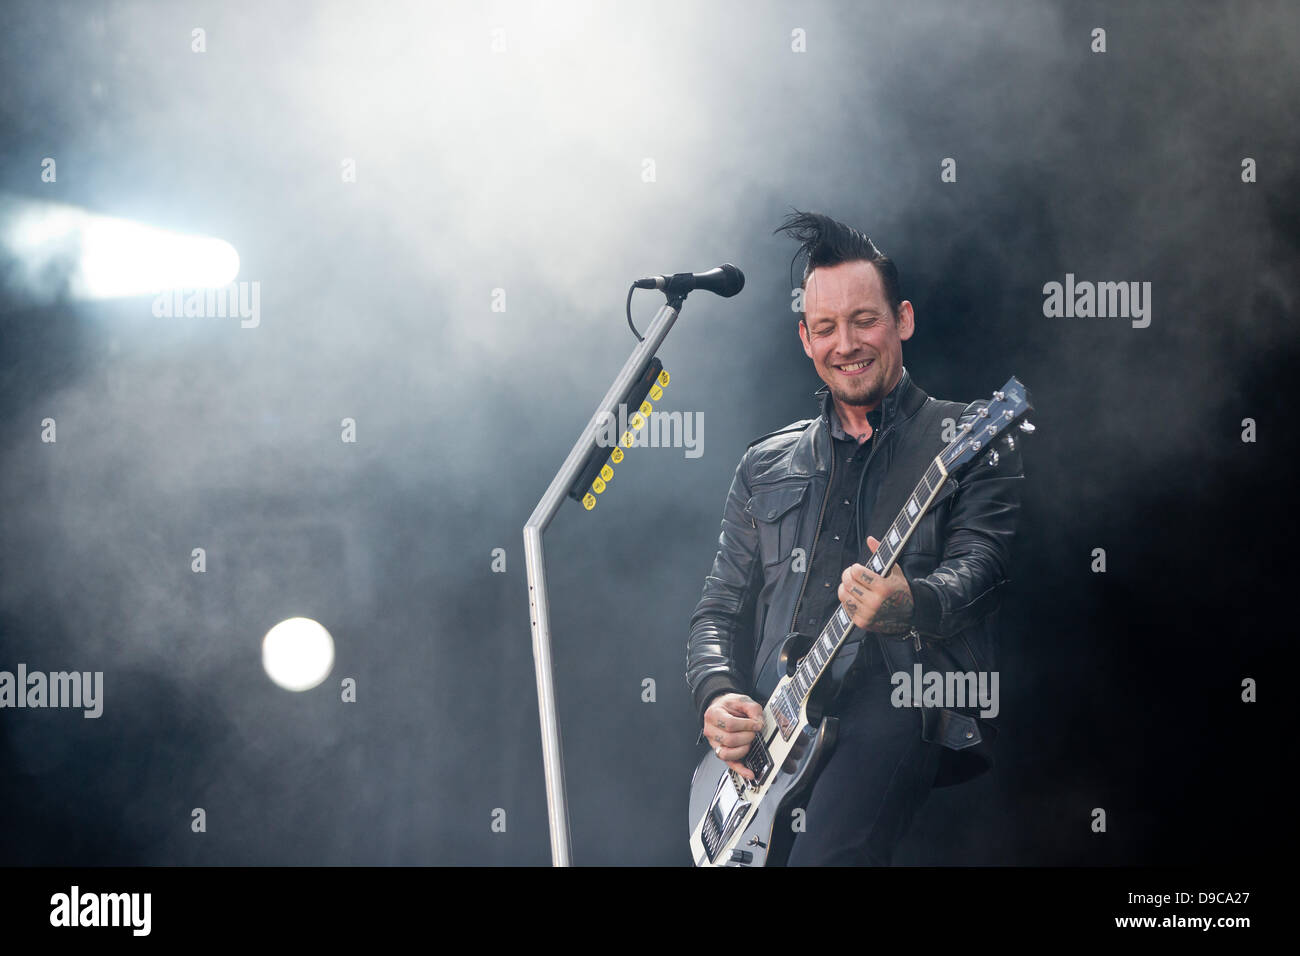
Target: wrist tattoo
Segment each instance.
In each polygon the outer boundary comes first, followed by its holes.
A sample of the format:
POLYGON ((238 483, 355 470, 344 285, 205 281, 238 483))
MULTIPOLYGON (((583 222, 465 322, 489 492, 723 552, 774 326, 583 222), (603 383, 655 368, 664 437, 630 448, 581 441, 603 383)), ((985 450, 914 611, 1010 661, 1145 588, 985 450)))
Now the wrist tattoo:
POLYGON ((882 602, 873 622, 873 629, 883 633, 901 633, 910 629, 914 606, 911 594, 907 591, 897 591, 888 595, 882 602))

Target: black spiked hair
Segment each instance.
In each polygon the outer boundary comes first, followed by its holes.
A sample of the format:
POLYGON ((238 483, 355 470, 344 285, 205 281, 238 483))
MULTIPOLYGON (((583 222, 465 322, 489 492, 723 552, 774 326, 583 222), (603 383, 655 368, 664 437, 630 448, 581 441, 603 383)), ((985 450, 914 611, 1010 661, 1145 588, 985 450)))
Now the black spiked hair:
POLYGON ((896 321, 901 298, 898 270, 892 259, 880 252, 871 239, 861 232, 824 214, 794 210, 773 233, 783 232, 800 243, 791 262, 791 270, 800 255, 806 257, 801 286, 805 288, 810 275, 815 268, 835 265, 842 262, 862 260, 871 262, 876 268, 881 279, 885 296, 896 321))

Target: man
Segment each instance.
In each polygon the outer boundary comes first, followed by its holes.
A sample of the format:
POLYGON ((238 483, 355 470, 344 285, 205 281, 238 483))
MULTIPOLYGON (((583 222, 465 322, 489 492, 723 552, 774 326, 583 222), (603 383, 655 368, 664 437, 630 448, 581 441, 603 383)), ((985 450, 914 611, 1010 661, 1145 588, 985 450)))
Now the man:
POLYGON ((996 619, 1018 513, 1021 471, 1018 451, 1004 452, 996 466, 975 466, 946 484, 888 575, 882 578, 863 565, 928 464, 981 405, 938 402, 919 390, 902 364, 902 345, 915 331, 914 307, 900 296, 897 268, 863 233, 821 214, 795 212, 778 228, 799 242, 805 261, 799 339, 824 385, 819 391, 821 414, 762 437, 748 447, 737 468, 723 513, 720 546, 690 624, 686 676, 707 740, 729 767, 753 779, 741 762, 761 725, 762 702, 775 686, 756 687, 761 675, 771 675, 780 646, 792 632, 815 638, 841 602, 867 639, 842 650, 831 667, 843 690, 820 705, 839 719, 837 743, 806 802, 803 830, 795 838, 788 865, 885 864, 932 787, 961 782, 987 769, 994 726, 972 707, 902 707, 891 676, 921 663, 925 671, 989 672, 996 666, 996 619))

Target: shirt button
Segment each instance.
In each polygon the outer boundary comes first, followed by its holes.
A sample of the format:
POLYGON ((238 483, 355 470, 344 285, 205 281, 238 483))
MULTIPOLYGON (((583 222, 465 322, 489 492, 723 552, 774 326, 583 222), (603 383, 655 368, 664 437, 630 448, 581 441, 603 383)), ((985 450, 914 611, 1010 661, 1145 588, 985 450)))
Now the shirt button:
POLYGON ((850 500, 846 498, 846 499, 843 500, 843 504, 847 506, 848 505, 850 505, 850 500))
POLYGON ((839 535, 835 535, 834 534, 833 539, 837 541, 840 540, 840 536, 839 535))

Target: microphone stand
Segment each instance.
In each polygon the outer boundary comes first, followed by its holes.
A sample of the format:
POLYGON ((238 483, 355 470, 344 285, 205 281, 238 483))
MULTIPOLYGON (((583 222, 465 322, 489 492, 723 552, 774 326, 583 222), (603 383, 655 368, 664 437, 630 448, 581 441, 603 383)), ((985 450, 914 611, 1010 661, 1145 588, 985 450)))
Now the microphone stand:
POLYGON ((668 301, 657 312, 642 341, 638 343, 574 445, 523 529, 531 618, 531 625, 546 785, 553 866, 569 866, 571 853, 562 751, 553 684, 549 617, 542 535, 593 453, 609 452, 597 443, 597 432, 608 415, 616 414, 617 406, 649 364, 677 318, 686 295, 670 289, 668 301))

